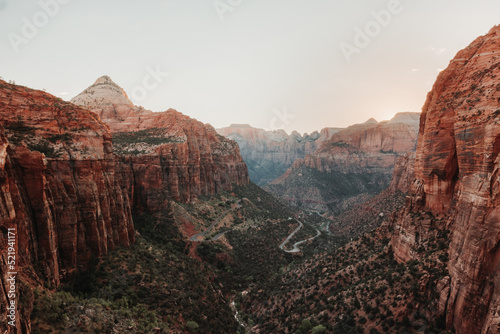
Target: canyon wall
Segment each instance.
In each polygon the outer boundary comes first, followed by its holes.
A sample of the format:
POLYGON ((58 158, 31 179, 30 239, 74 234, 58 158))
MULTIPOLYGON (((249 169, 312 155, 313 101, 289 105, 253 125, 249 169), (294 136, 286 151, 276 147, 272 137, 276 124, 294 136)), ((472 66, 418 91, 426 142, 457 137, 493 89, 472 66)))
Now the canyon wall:
POLYGON ((392 178, 388 189, 390 192, 394 192, 399 191, 405 193, 409 192, 412 183, 415 177, 415 172, 414 168, 416 155, 414 151, 403 155, 399 157, 394 167, 392 178))
POLYGON ((237 142, 240 148, 242 156, 248 167, 250 178, 253 182, 260 186, 264 186, 282 175, 295 161, 315 152, 318 148, 334 134, 341 130, 340 128, 325 128, 320 131, 302 135, 295 131, 289 135, 283 130, 267 131, 263 129, 254 128, 246 124, 234 124, 225 128, 217 129, 218 133, 237 142))
POLYGON ((334 134, 326 141, 312 154, 307 155, 304 159, 299 159, 280 177, 265 187, 267 189, 290 204, 305 209, 336 213, 355 203, 360 203, 387 188, 391 180, 393 169, 399 156, 415 149, 418 132, 419 113, 399 113, 392 120, 379 123, 372 119, 362 124, 353 125, 334 134))
POLYGON ((449 275, 440 287, 440 313, 446 316, 447 327, 455 329, 457 333, 496 333, 500 332, 500 169, 500 26, 496 26, 486 35, 478 38, 469 46, 457 54, 446 70, 442 71, 428 96, 421 115, 420 130, 415 166, 415 176, 405 209, 397 215, 393 222, 392 248, 398 261, 406 261, 419 257, 415 249, 424 243, 431 229, 451 230, 448 265, 449 275))
POLYGON ((225 138, 218 134, 213 127, 190 118, 172 109, 162 112, 152 112, 136 106, 129 100, 126 93, 107 76, 103 76, 71 101, 93 111, 109 126, 112 133, 114 150, 120 157, 120 172, 123 176, 123 185, 136 209, 160 210, 165 207, 169 200, 188 202, 196 199, 201 195, 213 195, 222 190, 231 190, 234 184, 239 185, 248 184, 249 180, 247 168, 240 154, 238 146, 234 141, 225 138))
POLYGON ((44 285, 57 286, 65 274, 87 264, 92 257, 99 257, 119 245, 128 245, 135 240, 129 200, 121 186, 122 181, 116 167, 117 162, 113 154, 110 131, 93 113, 56 98, 48 94, 0 81, 0 116, 2 128, 0 132, 0 185, 2 192, 0 203, 0 230, 4 233, 0 245, 1 258, 0 269, 2 274, 0 300, 2 311, 0 315, 1 329, 29 333, 30 286, 44 285), (8 299, 8 272, 15 271, 7 267, 8 228, 16 229, 17 289, 25 288, 21 297, 18 290, 16 301, 18 305, 24 297, 26 309, 21 309, 17 327, 6 326, 7 322, 5 309, 8 299))
POLYGON ((64 101, 49 94, 0 81, 0 186, 2 190, 0 200, 0 283, 3 288, 0 294, 0 330, 10 333, 30 333, 30 316, 34 297, 32 289, 42 286, 53 288, 58 286, 61 280, 79 268, 85 268, 92 258, 99 258, 119 245, 127 246, 134 242, 135 235, 131 210, 163 210, 171 200, 186 202, 192 201, 203 195, 212 195, 224 190, 231 190, 234 184, 243 185, 249 183, 247 170, 236 143, 221 136, 209 125, 205 125, 174 110, 157 114, 132 105, 123 91, 107 77, 103 77, 86 90, 90 103, 84 108, 64 101), (9 272, 18 271, 15 300, 19 308, 15 327, 9 326, 6 307, 13 299, 9 294, 9 272), (9 228, 16 231, 15 249, 17 262, 15 268, 9 266, 9 228), (90 111, 88 106, 103 106, 102 110, 90 111))

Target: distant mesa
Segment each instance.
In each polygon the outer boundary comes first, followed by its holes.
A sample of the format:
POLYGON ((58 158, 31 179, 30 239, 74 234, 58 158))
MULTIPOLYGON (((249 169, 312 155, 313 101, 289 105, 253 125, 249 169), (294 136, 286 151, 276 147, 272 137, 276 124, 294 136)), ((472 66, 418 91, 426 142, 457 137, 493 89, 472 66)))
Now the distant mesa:
POLYGON ((389 119, 389 123, 403 123, 407 124, 418 125, 420 122, 420 117, 421 113, 409 112, 400 112, 395 115, 390 121, 389 119))

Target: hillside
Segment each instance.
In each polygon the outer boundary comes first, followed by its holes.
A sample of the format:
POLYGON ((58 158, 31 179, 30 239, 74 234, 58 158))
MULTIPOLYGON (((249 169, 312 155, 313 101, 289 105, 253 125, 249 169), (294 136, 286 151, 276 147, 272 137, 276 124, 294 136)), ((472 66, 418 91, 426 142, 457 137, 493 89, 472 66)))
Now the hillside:
POLYGON ((311 154, 335 133, 342 129, 336 128, 324 128, 319 133, 316 131, 310 134, 301 135, 295 131, 289 135, 283 130, 267 131, 263 129, 254 128, 246 124, 234 124, 225 128, 217 129, 218 133, 237 142, 240 148, 242 157, 247 165, 249 170, 250 179, 259 186, 264 186, 280 176, 298 159, 304 158, 307 154, 311 154))
POLYGON ((353 204, 365 201, 388 187, 391 179, 392 173, 398 157, 415 149, 418 132, 418 113, 399 113, 392 120, 380 123, 372 119, 364 123, 351 126, 335 134, 312 154, 298 160, 281 176, 269 184, 265 188, 291 205, 303 209, 319 211, 323 213, 336 214, 353 204))

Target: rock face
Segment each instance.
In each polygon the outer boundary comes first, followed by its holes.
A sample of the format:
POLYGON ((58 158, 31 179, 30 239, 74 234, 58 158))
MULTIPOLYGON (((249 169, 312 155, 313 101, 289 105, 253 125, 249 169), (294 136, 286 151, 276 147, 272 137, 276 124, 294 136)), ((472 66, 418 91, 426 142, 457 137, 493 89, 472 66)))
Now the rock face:
MULTIPOLYGON (((7 305, 8 271, 19 271, 17 288, 23 283, 36 285, 46 281, 57 287, 62 276, 82 265, 86 265, 92 256, 101 256, 118 245, 129 245, 134 239, 130 202, 121 185, 123 181, 118 173, 109 130, 93 113, 44 93, 0 81, 0 150, 0 229, 3 233, 0 243, 1 256, 2 290, 0 297, 1 305, 7 305), (7 268, 8 228, 14 228, 17 233, 16 248, 18 269, 7 268)), ((16 330, 7 325, 5 307, 0 314, 0 329, 20 332, 29 332, 29 293, 26 294, 28 309, 22 309, 16 330)))
POLYGON ((415 177, 415 173, 414 169, 415 163, 415 152, 411 152, 403 155, 399 157, 395 165, 391 181, 388 190, 392 192, 399 191, 405 193, 409 192, 412 183, 415 177))
POLYGON ((107 77, 102 77, 75 100, 87 107, 94 106, 98 114, 71 103, 65 102, 48 94, 0 81, 0 228, 2 232, 0 239, 0 282, 3 288, 0 294, 0 302, 5 306, 10 302, 8 272, 19 271, 16 295, 20 293, 24 299, 16 327, 7 326, 7 313, 5 307, 0 309, 0 329, 9 333, 29 333, 31 307, 34 295, 29 290, 46 282, 57 287, 63 277, 81 266, 85 267, 92 257, 99 257, 119 245, 130 245, 135 239, 131 212, 133 207, 140 210, 161 210, 172 200, 188 202, 198 197, 232 189, 233 184, 248 184, 248 174, 236 143, 217 134, 214 128, 196 121, 173 110, 162 113, 154 113, 132 105, 124 92, 107 77), (16 269, 8 268, 8 231, 15 228, 17 237, 15 248, 18 260, 16 269), (101 121, 100 116, 108 123, 109 127, 101 121))
POLYGON ((468 47, 457 54, 445 71, 441 72, 423 107, 415 166, 415 179, 412 185, 411 196, 407 198, 406 208, 395 218, 392 242, 395 255, 401 262, 418 256, 414 250, 432 227, 451 230, 448 268, 451 279, 441 286, 440 311, 446 315, 447 327, 455 329, 457 333, 500 333, 500 154, 500 26, 496 26, 486 35, 477 39, 468 47), (430 214, 435 217, 431 219, 423 217, 430 214))
POLYGON ((104 76, 98 79, 95 83, 73 99, 73 103, 83 106, 97 113, 110 128, 113 134, 113 143, 115 150, 121 157, 120 173, 123 177, 123 186, 137 209, 160 210, 165 207, 169 200, 188 202, 196 199, 201 195, 212 195, 222 190, 231 190, 233 184, 241 185, 249 183, 247 167, 241 157, 236 143, 219 135, 212 126, 203 124, 172 109, 159 113, 149 111, 133 105, 124 91, 108 77, 104 76))
POLYGON ((333 135, 341 130, 340 128, 325 128, 319 133, 316 131, 310 134, 301 135, 295 131, 289 135, 283 130, 267 131, 263 129, 254 128, 246 124, 234 124, 225 128, 217 129, 218 133, 237 142, 241 150, 241 154, 249 169, 250 179, 255 183, 261 186, 266 185, 280 176, 298 159, 304 158, 307 154, 311 154, 333 135))
POLYGON ((332 135, 330 139, 324 142, 314 153, 296 161, 286 173, 271 183, 266 188, 291 204, 305 209, 336 212, 355 202, 363 201, 385 189, 390 183, 393 169, 399 156, 415 149, 418 132, 418 113, 402 113, 396 115, 392 120, 379 123, 372 119, 364 123, 351 126, 332 135))

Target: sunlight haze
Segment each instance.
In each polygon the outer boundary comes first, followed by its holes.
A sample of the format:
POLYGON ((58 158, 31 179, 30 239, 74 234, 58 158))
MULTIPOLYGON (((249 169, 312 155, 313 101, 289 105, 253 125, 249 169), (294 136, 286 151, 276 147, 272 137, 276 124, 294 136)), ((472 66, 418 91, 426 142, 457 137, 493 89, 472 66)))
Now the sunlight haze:
POLYGON ((374 13, 388 11, 393 1, 365 0, 346 1, 298 0, 213 1, 209 0, 84 1, 74 0, 60 1, 47 22, 41 21, 34 36, 23 36, 23 26, 43 10, 43 4, 56 1, 25 1, 1 0, 0 5, 0 75, 7 80, 38 89, 43 89, 68 101, 103 75, 108 75, 129 94, 134 103, 157 112, 172 108, 215 127, 223 127, 235 123, 247 123, 260 128, 283 128, 287 131, 311 132, 326 127, 342 127, 362 122, 372 117, 380 121, 402 111, 420 112, 426 96, 441 69, 445 68, 456 52, 497 24, 500 2, 492 0, 466 1, 439 0, 399 1, 398 11, 377 28, 374 13), (348 60, 341 48, 342 42, 355 46, 356 31, 371 25, 372 29, 369 42, 348 60), (137 93, 149 72, 158 70, 169 75, 160 75, 158 81, 148 81, 151 88, 144 94, 137 93), (24 38, 13 48, 12 36, 24 38))

